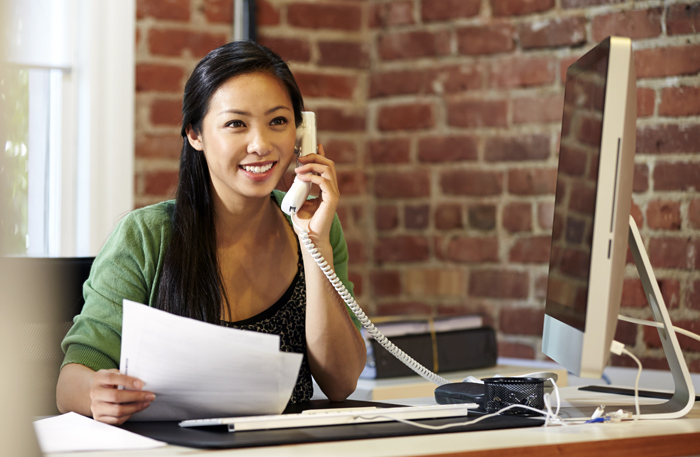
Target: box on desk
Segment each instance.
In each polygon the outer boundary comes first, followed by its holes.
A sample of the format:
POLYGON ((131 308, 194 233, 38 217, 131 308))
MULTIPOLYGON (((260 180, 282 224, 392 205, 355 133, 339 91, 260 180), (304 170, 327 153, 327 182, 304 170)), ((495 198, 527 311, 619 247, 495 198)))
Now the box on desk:
MULTIPOLYGON (((466 370, 494 366, 497 362, 497 346, 495 332, 491 327, 483 326, 482 316, 460 316, 448 318, 435 319, 425 318, 413 318, 400 321, 387 321, 383 319, 375 323, 376 327, 398 347, 427 368, 437 373, 466 370)), ((367 363, 360 377, 367 379, 378 379, 411 375, 415 373, 386 350, 376 341, 363 331, 366 340, 367 352, 367 363)))

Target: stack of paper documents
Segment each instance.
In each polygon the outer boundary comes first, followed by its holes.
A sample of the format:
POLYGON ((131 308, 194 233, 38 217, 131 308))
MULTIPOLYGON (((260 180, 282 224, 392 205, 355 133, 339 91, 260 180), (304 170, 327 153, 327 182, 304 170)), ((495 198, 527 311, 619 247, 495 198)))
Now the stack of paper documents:
POLYGON ((279 336, 224 327, 178 316, 124 299, 120 372, 144 381, 144 390, 155 392, 156 398, 147 409, 134 415, 131 420, 179 420, 247 415, 280 414, 286 406, 296 382, 303 354, 280 352, 279 336))

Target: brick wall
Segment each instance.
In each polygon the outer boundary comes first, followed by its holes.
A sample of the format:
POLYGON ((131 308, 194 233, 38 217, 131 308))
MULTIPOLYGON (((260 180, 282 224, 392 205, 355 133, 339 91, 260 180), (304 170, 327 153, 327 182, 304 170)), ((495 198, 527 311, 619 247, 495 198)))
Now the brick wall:
MULTIPOLYGON (((498 331, 502 356, 541 358, 540 345, 565 70, 569 64, 609 34, 633 38, 638 84, 638 135, 633 210, 674 323, 700 332, 700 73, 700 3, 668 1, 574 0, 258 0, 259 39, 287 59, 299 82, 308 108, 318 112, 319 138, 338 167, 342 197, 340 211, 351 252, 351 276, 357 287, 359 303, 372 315, 416 313, 444 315, 480 312, 498 331)), ((214 0, 139 0, 137 24, 136 202, 141 206, 173 195, 180 143, 178 122, 182 87, 194 64, 212 47, 231 39, 231 2, 214 0)), ((657 332, 622 323, 617 334, 651 368, 663 367, 657 332)), ((623 294, 623 313, 637 317, 651 317, 633 267, 629 266, 623 294)), ((700 344, 679 336, 692 371, 700 372, 700 344)))

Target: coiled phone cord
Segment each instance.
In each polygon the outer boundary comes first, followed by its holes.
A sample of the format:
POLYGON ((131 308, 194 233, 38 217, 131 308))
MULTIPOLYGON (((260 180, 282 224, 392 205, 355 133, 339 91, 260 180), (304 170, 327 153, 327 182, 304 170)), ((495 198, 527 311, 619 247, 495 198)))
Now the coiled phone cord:
POLYGON ((403 363, 425 379, 438 385, 449 384, 448 380, 432 372, 418 362, 396 346, 381 333, 374 325, 366 315, 326 261, 315 246, 309 236, 307 231, 301 228, 294 223, 292 214, 292 221, 294 225, 301 233, 300 240, 333 286, 367 331, 379 344, 403 363))

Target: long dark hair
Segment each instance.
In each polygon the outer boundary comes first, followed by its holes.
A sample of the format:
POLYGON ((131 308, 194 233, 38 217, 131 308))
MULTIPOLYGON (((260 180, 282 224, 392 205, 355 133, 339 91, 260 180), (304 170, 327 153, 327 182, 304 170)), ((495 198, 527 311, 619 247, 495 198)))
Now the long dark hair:
POLYGON ((175 314, 213 323, 220 323, 222 303, 228 302, 223 287, 217 253, 211 180, 205 155, 191 146, 188 140, 186 131, 189 125, 197 134, 201 133, 203 119, 208 111, 211 97, 224 82, 235 76, 257 72, 265 72, 278 78, 288 90, 292 103, 296 126, 300 125, 302 119, 303 99, 292 74, 285 62, 270 49, 250 41, 239 41, 226 44, 212 51, 197 64, 185 87, 182 111, 183 116, 181 134, 183 138, 176 200, 172 222, 173 228, 172 238, 166 252, 159 287, 156 307, 175 314))

